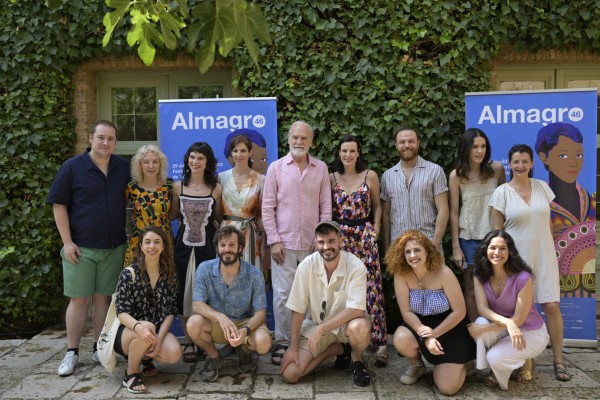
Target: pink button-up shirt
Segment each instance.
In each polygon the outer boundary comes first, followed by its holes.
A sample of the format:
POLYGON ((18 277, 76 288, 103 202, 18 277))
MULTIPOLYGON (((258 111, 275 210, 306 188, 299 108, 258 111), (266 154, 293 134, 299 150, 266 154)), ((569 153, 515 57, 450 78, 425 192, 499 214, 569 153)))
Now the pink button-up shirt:
POLYGON ((308 165, 302 171, 294 162, 292 156, 289 154, 272 163, 268 169, 263 191, 262 208, 262 215, 263 223, 267 237, 267 244, 270 245, 281 242, 285 249, 296 250, 309 250, 315 238, 314 229, 321 220, 332 220, 331 192, 327 167, 325 163, 308 155, 308 165))

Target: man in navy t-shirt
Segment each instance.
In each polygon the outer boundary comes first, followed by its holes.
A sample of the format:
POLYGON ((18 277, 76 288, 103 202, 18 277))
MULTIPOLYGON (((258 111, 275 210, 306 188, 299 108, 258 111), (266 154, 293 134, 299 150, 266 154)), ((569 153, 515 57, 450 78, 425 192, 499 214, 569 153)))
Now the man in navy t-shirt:
MULTIPOLYGON (((81 154, 66 161, 59 170, 49 191, 47 203, 52 204, 55 221, 63 243, 61 253, 63 272, 64 294, 71 298, 66 313, 66 321, 68 346, 67 353, 58 369, 59 376, 71 375, 78 362, 80 340, 87 321, 88 309, 93 302, 93 320, 96 341, 101 331, 122 266, 126 243, 125 222, 126 211, 125 190, 130 174, 128 160, 113 154, 117 139, 115 125, 109 121, 98 121, 89 137, 91 147, 81 154)), ((92 357, 98 363, 95 344, 92 357)))

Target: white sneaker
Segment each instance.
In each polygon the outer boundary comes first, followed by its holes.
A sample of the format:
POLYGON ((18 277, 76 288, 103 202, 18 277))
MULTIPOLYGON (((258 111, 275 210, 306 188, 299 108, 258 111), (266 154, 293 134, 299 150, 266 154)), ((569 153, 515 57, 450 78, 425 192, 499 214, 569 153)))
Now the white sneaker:
POLYGON ((400 382, 406 385, 410 385, 416 383, 419 378, 426 372, 426 367, 420 358, 417 360, 410 360, 409 366, 401 377, 400 382))
POLYGON ((76 365, 78 364, 78 356, 72 351, 68 351, 62 361, 58 369, 58 376, 68 376, 72 374, 76 365))
POLYGON ((97 351, 93 351, 92 356, 92 361, 96 363, 100 363, 100 362, 99 358, 98 353, 97 351))

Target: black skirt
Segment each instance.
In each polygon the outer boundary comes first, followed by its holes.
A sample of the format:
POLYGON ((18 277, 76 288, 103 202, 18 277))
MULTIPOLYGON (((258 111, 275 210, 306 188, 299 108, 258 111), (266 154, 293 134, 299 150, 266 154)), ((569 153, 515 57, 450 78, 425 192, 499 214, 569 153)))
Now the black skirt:
MULTIPOLYGON (((466 315, 465 318, 457 324, 454 328, 437 338, 441 345, 445 354, 441 355, 432 355, 427 348, 423 339, 410 327, 403 321, 401 325, 407 328, 418 341, 421 353, 430 364, 436 365, 444 363, 452 363, 463 364, 476 358, 476 346, 467 329, 468 319, 466 315)), ((434 329, 452 312, 449 309, 448 311, 438 314, 424 316, 424 315, 415 314, 420 320, 422 324, 434 329)))

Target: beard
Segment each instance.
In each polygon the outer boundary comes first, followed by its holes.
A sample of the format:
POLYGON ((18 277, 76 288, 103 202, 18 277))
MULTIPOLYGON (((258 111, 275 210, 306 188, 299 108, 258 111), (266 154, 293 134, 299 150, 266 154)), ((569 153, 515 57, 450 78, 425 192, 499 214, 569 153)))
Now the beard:
POLYGON ((224 253, 220 253, 218 254, 222 264, 227 267, 236 264, 238 260, 239 260, 241 256, 241 252, 236 253, 226 252, 224 253))
POLYGON ((322 258, 327 262, 332 261, 339 255, 340 251, 339 247, 338 249, 333 250, 331 251, 319 250, 319 252, 322 258))
POLYGON ((410 161, 414 159, 418 156, 418 152, 415 150, 404 150, 406 151, 401 151, 399 155, 400 155, 401 160, 406 161, 410 161))
POLYGON ((292 156, 299 158, 304 157, 308 154, 309 150, 309 147, 305 147, 304 149, 295 148, 293 147, 290 149, 292 156))

